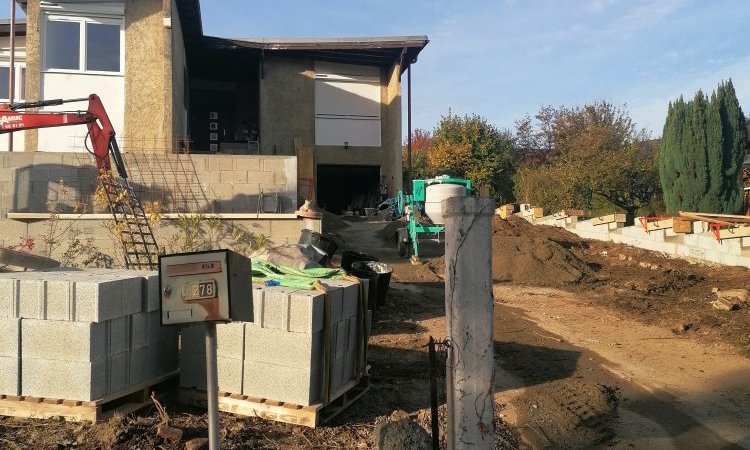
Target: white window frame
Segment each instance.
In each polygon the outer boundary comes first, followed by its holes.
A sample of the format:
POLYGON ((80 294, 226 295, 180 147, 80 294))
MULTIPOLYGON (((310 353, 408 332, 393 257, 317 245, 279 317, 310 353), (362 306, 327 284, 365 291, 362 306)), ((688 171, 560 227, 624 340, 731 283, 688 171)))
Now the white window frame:
MULTIPOLYGON (((14 101, 22 101, 26 99, 22 96, 21 97, 22 89, 21 91, 22 81, 21 74, 27 68, 25 63, 18 64, 18 62, 15 66, 15 72, 14 101)), ((10 65, 8 61, 0 61, 0 68, 9 68, 10 65)), ((5 103, 9 102, 9 98, 0 98, 0 103, 5 103)))
POLYGON ((89 74, 111 76, 124 76, 124 68, 125 60, 124 56, 125 48, 124 18, 120 17, 105 17, 95 16, 87 17, 70 15, 52 14, 44 14, 42 38, 42 72, 47 73, 60 73, 89 74), (120 46, 119 50, 120 66, 120 71, 103 71, 87 70, 86 65, 87 50, 86 45, 86 23, 110 25, 119 25, 120 29, 120 46), (48 67, 46 58, 47 54, 46 42, 48 21, 71 22, 79 24, 79 69, 61 69, 48 67))

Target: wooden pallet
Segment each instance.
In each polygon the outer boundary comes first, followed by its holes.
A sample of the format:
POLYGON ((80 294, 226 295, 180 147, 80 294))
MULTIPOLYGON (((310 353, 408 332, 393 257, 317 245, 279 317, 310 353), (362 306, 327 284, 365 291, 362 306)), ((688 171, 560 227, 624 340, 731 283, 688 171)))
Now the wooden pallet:
MULTIPOLYGON (((348 389, 327 405, 320 403, 308 406, 304 406, 225 392, 219 392, 218 402, 220 411, 248 417, 259 417, 265 419, 313 428, 328 422, 345 410, 369 390, 369 381, 368 377, 362 377, 359 384, 352 382, 353 386, 348 386, 348 389)), ((181 388, 179 392, 179 398, 182 403, 202 408, 206 407, 206 394, 205 390, 187 388, 181 388)))
POLYGON ((114 393, 94 401, 82 401, 22 396, 0 395, 0 416, 10 416, 14 417, 44 419, 56 417, 61 417, 68 421, 79 422, 97 422, 104 421, 116 414, 122 415, 131 413, 151 404, 150 395, 152 391, 158 392, 168 390, 176 386, 177 372, 173 372, 144 383, 114 393))

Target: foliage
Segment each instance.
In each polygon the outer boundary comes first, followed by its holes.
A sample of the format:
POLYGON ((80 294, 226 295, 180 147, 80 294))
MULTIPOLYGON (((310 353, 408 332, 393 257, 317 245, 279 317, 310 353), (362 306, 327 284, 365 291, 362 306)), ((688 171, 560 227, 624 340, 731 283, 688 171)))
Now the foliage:
POLYGON ((403 178, 404 186, 407 186, 411 179, 423 179, 431 177, 428 162, 428 156, 432 143, 432 135, 430 131, 418 128, 413 131, 412 136, 412 170, 409 172, 408 155, 408 142, 406 139, 402 146, 402 156, 403 178))
POLYGON ((475 115, 459 117, 450 113, 443 117, 433 132, 433 139, 428 162, 433 176, 447 174, 452 176, 469 178, 477 189, 482 186, 489 186, 491 197, 501 201, 510 201, 513 197, 513 184, 512 177, 517 165, 517 158, 512 146, 512 139, 509 131, 501 131, 481 116, 475 115))
POLYGON ((167 239, 167 243, 163 250, 172 253, 212 250, 228 246, 236 252, 249 256, 254 252, 268 245, 270 240, 264 235, 251 232, 242 226, 234 224, 216 217, 207 217, 200 214, 194 215, 179 215, 176 220, 170 221, 177 230, 167 239))
POLYGON ((663 148, 659 162, 659 173, 664 192, 664 201, 668 211, 673 214, 681 210, 720 213, 736 213, 742 210, 743 197, 741 168, 748 145, 748 130, 747 121, 740 107, 731 81, 721 83, 710 97, 699 90, 692 100, 685 102, 682 97, 670 103, 663 133, 663 148))
POLYGON ((528 117, 518 121, 514 141, 524 161, 515 176, 515 195, 521 201, 541 206, 550 212, 565 208, 580 208, 591 212, 615 208, 625 211, 631 223, 639 209, 648 207, 659 190, 654 155, 658 152, 645 130, 638 129, 632 121, 626 108, 613 105, 605 101, 596 101, 580 107, 560 108, 543 107, 533 120, 528 117))

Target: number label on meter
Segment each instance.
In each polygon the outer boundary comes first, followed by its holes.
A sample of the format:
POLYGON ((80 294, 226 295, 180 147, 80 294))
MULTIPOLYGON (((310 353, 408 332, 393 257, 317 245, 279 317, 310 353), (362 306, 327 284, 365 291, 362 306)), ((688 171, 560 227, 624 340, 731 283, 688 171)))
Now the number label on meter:
POLYGON ((215 280, 209 280, 186 284, 183 288, 183 300, 186 302, 202 300, 215 298, 217 295, 217 285, 215 280))

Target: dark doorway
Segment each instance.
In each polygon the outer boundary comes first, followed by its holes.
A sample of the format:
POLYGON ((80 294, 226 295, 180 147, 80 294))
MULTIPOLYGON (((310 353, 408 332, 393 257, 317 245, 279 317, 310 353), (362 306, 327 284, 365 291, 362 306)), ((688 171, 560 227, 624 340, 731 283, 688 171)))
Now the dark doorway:
POLYGON ((360 212, 363 208, 376 207, 379 202, 378 194, 380 170, 380 166, 317 165, 317 203, 325 209, 336 214, 342 214, 346 210, 360 212))

